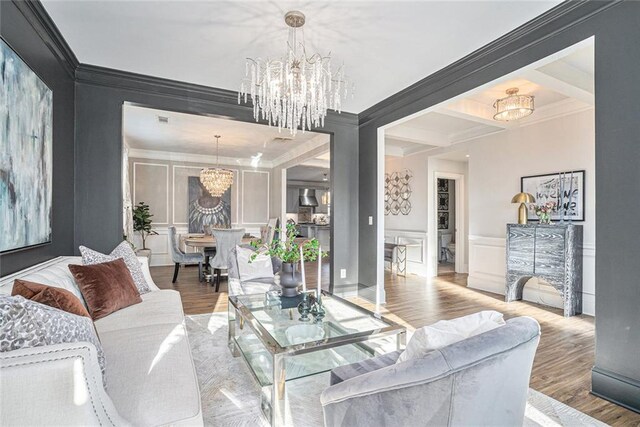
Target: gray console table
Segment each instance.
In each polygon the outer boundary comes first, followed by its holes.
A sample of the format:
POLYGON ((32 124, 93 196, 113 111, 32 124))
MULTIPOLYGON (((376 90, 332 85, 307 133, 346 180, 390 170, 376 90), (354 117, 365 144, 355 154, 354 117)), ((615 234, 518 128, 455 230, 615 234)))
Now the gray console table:
POLYGON ((507 224, 507 279, 505 297, 505 301, 521 300, 524 285, 530 278, 535 277, 542 279, 559 291, 563 298, 564 304, 564 313, 566 317, 582 313, 582 253, 583 229, 581 225, 559 223, 550 225, 530 224, 507 224))

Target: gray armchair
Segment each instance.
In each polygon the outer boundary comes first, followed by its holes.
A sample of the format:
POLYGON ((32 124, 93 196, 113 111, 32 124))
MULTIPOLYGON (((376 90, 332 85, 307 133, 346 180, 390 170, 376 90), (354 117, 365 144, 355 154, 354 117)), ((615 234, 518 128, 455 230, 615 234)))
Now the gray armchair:
POLYGON ((245 228, 241 229, 215 229, 211 231, 216 241, 216 251, 215 256, 210 260, 210 265, 215 274, 214 284, 215 286, 215 291, 218 292, 221 278, 221 270, 227 270, 229 262, 229 253, 236 245, 240 245, 245 232, 245 228))
POLYGON ((523 424, 530 376, 534 357, 540 337, 540 327, 536 320, 526 317, 519 317, 508 321, 501 327, 431 352, 425 358, 409 360, 395 365, 400 352, 392 353, 360 363, 336 368, 331 373, 331 386, 322 393, 321 398, 326 426, 398 426, 431 425, 461 426, 466 425, 499 426, 519 426, 523 424))
POLYGON ((175 263, 174 272, 172 283, 176 282, 181 264, 190 265, 198 264, 199 274, 199 278, 201 281, 202 275, 202 265, 204 257, 201 253, 185 253, 180 248, 179 240, 177 235, 176 228, 172 226, 168 228, 169 238, 169 245, 172 261, 175 263))

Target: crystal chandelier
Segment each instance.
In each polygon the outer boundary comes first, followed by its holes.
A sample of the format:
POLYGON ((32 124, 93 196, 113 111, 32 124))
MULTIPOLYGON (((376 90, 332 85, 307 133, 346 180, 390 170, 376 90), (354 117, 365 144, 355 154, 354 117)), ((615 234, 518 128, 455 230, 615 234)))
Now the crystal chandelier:
POLYGON ((200 181, 210 194, 214 197, 220 197, 224 194, 226 190, 230 188, 233 183, 234 176, 233 171, 226 169, 219 168, 219 140, 220 136, 216 135, 216 168, 207 168, 200 171, 200 181))
POLYGON ((341 113, 341 102, 347 95, 348 89, 342 66, 334 73, 331 68, 331 54, 324 56, 317 53, 309 55, 305 47, 304 33, 301 27, 305 24, 305 15, 298 11, 291 11, 285 14, 285 23, 290 27, 286 55, 278 59, 247 59, 244 78, 238 96, 238 102, 245 102, 250 97, 253 104, 253 113, 256 120, 267 120, 270 126, 275 125, 280 129, 288 128, 293 136, 300 127, 303 132, 314 127, 323 127, 328 107, 341 113))
POLYGON ((519 88, 511 88, 506 91, 508 96, 495 101, 494 105, 496 112, 494 119, 498 121, 506 121, 517 120, 532 114, 534 110, 534 97, 529 95, 518 95, 519 88))

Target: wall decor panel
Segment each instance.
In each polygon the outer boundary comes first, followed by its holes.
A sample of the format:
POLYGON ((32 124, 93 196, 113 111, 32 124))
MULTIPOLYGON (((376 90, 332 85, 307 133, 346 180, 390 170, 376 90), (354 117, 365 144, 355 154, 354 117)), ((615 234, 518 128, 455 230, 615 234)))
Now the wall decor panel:
POLYGON ((169 190, 170 182, 169 169, 168 165, 156 163, 133 162, 132 185, 132 202, 134 207, 141 201, 149 205, 154 225, 167 225, 169 222, 169 190))
POLYGON ((242 170, 242 188, 241 192, 242 202, 242 224, 266 224, 269 219, 269 201, 270 183, 269 185, 270 176, 270 172, 242 170))

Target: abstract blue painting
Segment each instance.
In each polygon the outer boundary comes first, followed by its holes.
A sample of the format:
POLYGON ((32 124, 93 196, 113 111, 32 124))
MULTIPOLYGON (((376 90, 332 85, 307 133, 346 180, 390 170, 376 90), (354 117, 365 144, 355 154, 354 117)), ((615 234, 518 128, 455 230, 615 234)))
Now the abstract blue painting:
POLYGON ((52 230, 52 143, 53 95, 51 90, 5 42, 0 39, 0 78, 2 84, 0 94, 0 253, 51 242, 52 230))

